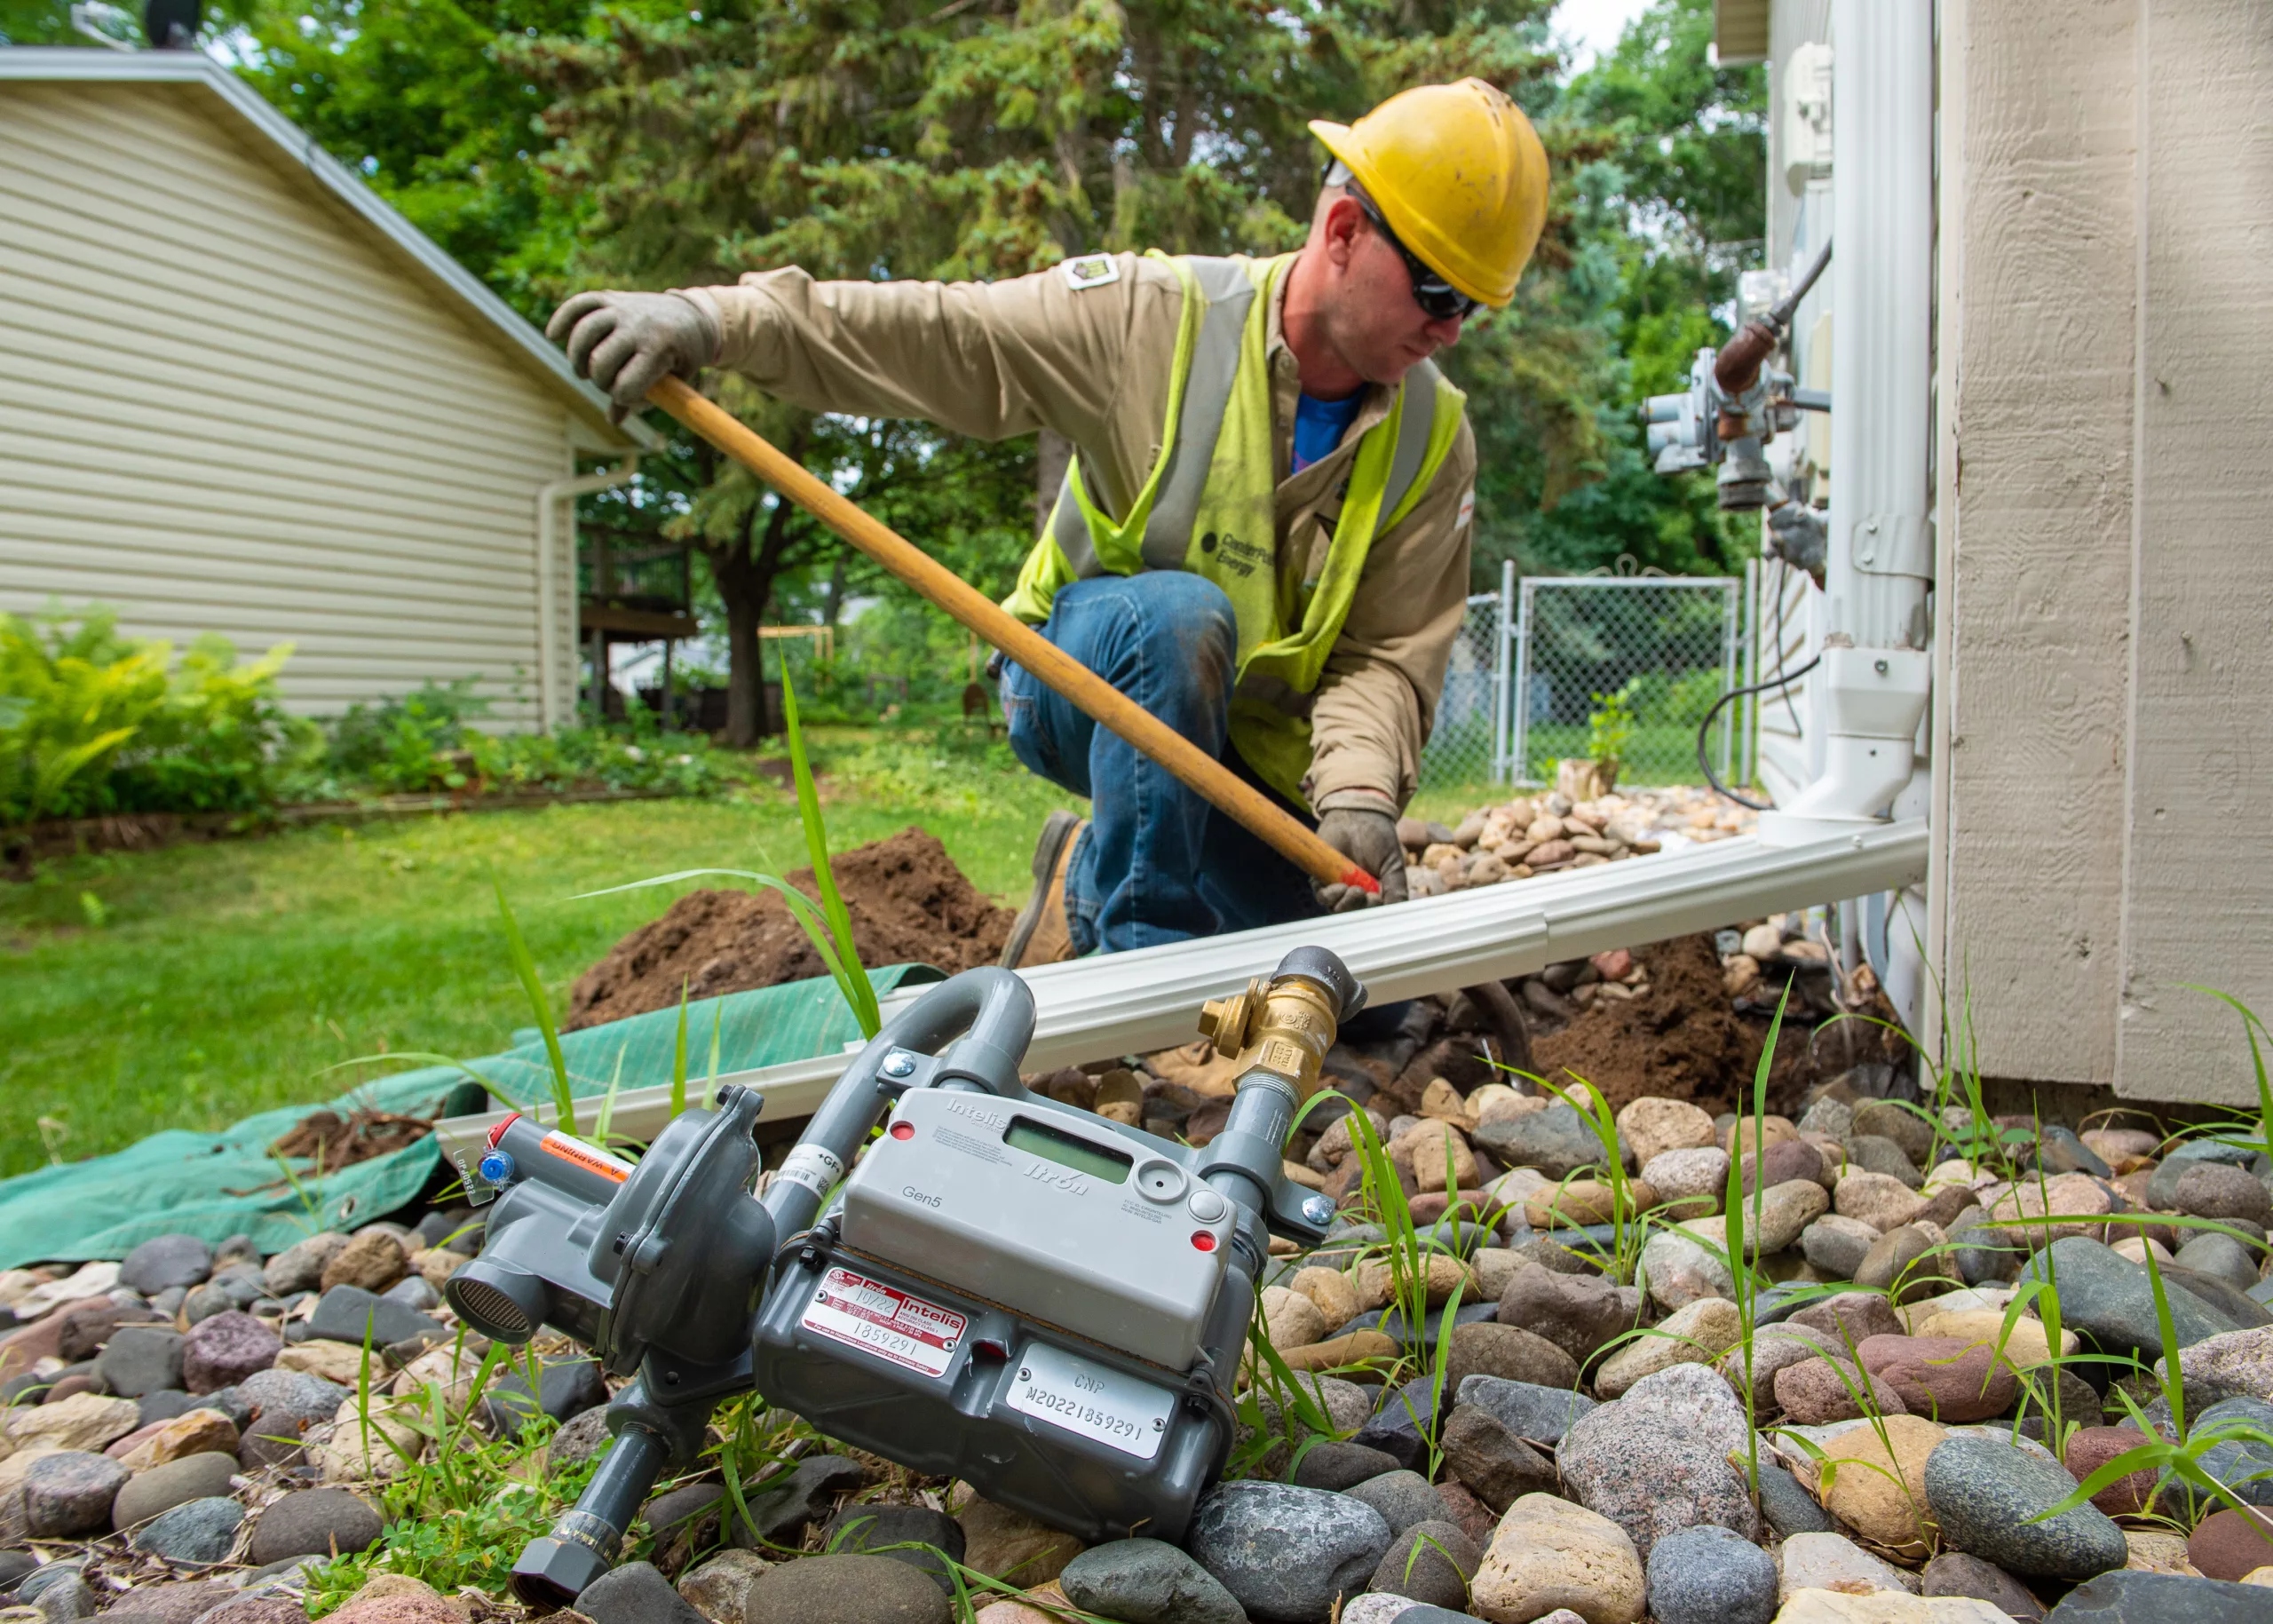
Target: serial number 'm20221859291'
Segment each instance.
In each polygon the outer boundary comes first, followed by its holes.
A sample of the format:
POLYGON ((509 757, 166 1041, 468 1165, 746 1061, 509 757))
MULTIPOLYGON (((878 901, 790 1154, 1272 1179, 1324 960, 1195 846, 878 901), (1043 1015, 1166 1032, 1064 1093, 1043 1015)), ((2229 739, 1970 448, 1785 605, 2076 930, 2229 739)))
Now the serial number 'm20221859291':
POLYGON ((1026 1345, 1005 1402, 1012 1408, 1136 1457, 1149 1460, 1157 1454, 1176 1398, 1171 1392, 1064 1350, 1037 1342, 1026 1345))

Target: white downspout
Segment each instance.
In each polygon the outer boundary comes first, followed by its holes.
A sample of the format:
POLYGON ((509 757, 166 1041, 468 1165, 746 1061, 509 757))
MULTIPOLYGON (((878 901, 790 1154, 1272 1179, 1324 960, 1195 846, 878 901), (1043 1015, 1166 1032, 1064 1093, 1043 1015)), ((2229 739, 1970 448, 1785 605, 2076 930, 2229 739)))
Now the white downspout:
MULTIPOLYGON (((561 501, 622 485, 637 474, 640 455, 634 451, 615 469, 590 475, 566 477, 541 485, 537 492, 537 543, 536 558, 539 625, 539 679, 537 686, 540 727, 548 733, 559 725, 559 709, 555 665, 555 641, 557 613, 556 520, 561 501)), ((573 545, 574 528, 572 511, 567 533, 573 545)))
POLYGON ((1928 492, 1933 241, 1933 8, 1875 0, 1833 0, 1833 238, 1839 248, 1830 270, 1833 322, 1831 505, 1826 638, 1819 677, 1826 744, 1823 773, 1786 808, 1760 817, 1762 844, 1790 845, 1877 819, 1913 775, 1916 738, 1931 689, 1926 599, 1933 558, 1928 492))

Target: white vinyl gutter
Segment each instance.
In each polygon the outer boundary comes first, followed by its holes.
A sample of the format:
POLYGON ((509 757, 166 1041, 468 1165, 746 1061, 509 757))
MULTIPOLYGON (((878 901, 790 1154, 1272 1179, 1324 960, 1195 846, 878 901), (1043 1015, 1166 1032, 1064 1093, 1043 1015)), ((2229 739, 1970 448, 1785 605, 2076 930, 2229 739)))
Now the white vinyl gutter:
MULTIPOLYGON (((614 469, 590 475, 565 477, 537 487, 537 538, 536 558, 539 627, 539 670, 538 694, 540 727, 548 733, 559 725, 560 716, 556 667, 555 638, 558 614, 557 522, 561 502, 603 489, 616 487, 636 476, 640 458, 635 451, 614 469)), ((572 511, 566 532, 573 543, 574 527, 572 511)))
MULTIPOLYGON (((1800 844, 1772 849, 1750 836, 1351 914, 1023 970, 1037 1003, 1037 1026, 1024 1066, 1041 1073, 1105 1056, 1150 1052, 1193 1040, 1201 1002, 1237 990, 1298 946, 1321 946, 1339 954, 1377 1004, 1535 972, 1551 963, 1920 882, 1925 872, 1928 842, 1923 820, 1860 826, 1800 844)), ((809 1115, 851 1059, 842 1052, 721 1076, 765 1094, 767 1122, 809 1115)), ((617 1132, 647 1141, 668 1120, 669 1088, 660 1086, 620 1093, 612 1119, 617 1132)), ((443 1121, 435 1127, 446 1154, 470 1178, 502 1110, 443 1121)), ((925 990, 905 988, 882 1001, 887 1020, 925 990)), ((538 1105, 531 1114, 549 1121, 550 1108, 538 1105)))

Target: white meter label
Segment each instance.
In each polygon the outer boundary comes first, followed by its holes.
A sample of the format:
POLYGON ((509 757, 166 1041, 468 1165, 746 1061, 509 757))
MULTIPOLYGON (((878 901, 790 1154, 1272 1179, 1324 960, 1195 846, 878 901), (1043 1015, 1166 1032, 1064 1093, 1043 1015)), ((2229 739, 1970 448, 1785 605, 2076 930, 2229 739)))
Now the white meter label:
POLYGON ((801 1321, 807 1329, 867 1350, 895 1363, 935 1377, 944 1374, 968 1325, 966 1318, 878 1281, 842 1268, 830 1268, 801 1321))
POLYGON ((1012 1408, 1146 1461, 1156 1456, 1176 1400, 1175 1395, 1096 1362, 1043 1343, 1029 1343, 1024 1350, 1006 1401, 1012 1408))

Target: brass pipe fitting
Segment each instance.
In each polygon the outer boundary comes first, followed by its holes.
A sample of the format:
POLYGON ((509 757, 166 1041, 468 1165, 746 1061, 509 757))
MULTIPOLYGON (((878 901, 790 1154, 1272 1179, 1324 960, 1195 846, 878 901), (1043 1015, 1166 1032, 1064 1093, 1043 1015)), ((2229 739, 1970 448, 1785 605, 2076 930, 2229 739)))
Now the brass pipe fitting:
POLYGON ((1322 1059, 1336 1039, 1339 1018, 1338 994, 1304 976, 1283 975, 1274 978, 1255 978, 1241 993, 1204 1003, 1198 1027, 1218 1054, 1239 1060, 1242 1086, 1248 1073, 1260 1069, 1283 1080, 1294 1089, 1298 1102, 1306 1102, 1319 1089, 1322 1059))

